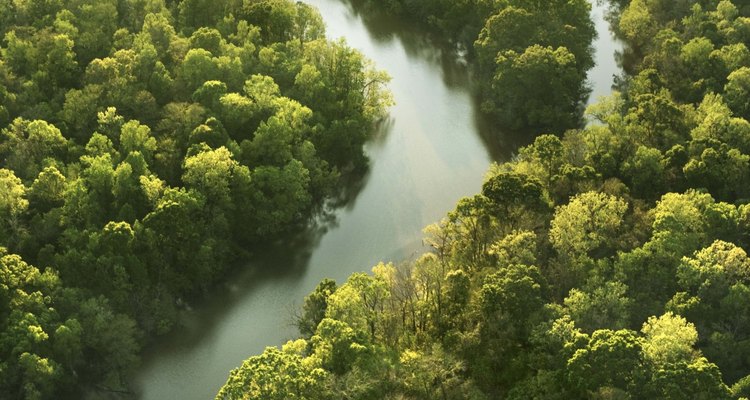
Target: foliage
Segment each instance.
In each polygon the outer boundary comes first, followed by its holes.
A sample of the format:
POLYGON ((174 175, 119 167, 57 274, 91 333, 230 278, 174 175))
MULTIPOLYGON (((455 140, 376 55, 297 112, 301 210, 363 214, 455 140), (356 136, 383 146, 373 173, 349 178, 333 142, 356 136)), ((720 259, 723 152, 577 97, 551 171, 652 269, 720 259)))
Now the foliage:
MULTIPOLYGON (((0 290, 0 391, 3 397, 37 399, 81 396, 86 389, 125 391, 139 349, 156 335, 166 333, 175 322, 178 305, 216 285, 232 264, 247 261, 253 248, 306 224, 342 189, 346 175, 361 174, 368 164, 362 147, 393 101, 385 86, 390 78, 344 42, 327 42, 321 17, 313 7, 287 0, 260 1, 68 0, 0 1, 0 203, 0 240, 2 263, 0 290)), ((306 389, 278 395, 308 397, 306 389)))
MULTIPOLYGON (((310 296, 305 308, 313 311, 301 326, 310 334, 310 321, 318 321, 317 332, 304 344, 306 360, 328 371, 321 382, 330 388, 329 398, 687 399, 743 399, 750 393, 750 240, 750 199, 747 89, 750 3, 742 1, 683 1, 613 0, 610 19, 626 46, 618 91, 587 111, 596 123, 580 130, 560 115, 547 119, 548 132, 565 134, 540 136, 508 162, 492 165, 479 194, 461 200, 445 219, 424 229, 431 251, 411 263, 375 266, 372 275, 355 274, 337 289, 328 281, 310 296)), ((514 107, 506 116, 532 124, 578 103, 544 87, 566 81, 557 72, 567 71, 570 94, 587 67, 586 48, 565 45, 586 43, 587 17, 580 2, 497 1, 489 7, 484 2, 392 1, 381 4, 390 11, 415 16, 433 15, 428 23, 447 29, 454 22, 487 20, 475 44, 477 63, 494 67, 480 72, 482 85, 508 91, 487 98, 493 111, 514 107), (553 28, 561 20, 569 21, 569 37, 553 28), (474 5, 473 13, 456 11, 466 4, 474 5)))

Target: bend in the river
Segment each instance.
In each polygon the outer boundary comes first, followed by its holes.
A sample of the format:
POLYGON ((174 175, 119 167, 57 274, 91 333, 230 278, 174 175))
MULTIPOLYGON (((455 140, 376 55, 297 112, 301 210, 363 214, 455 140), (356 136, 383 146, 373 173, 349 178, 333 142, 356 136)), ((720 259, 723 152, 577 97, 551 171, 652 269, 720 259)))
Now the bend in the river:
MULTIPOLYGON (((349 45, 358 49, 392 76, 391 89, 397 102, 380 136, 366 146, 372 167, 365 185, 353 201, 337 212, 337 223, 325 234, 290 243, 259 261, 265 275, 241 274, 233 278, 226 291, 215 295, 181 317, 181 327, 148 350, 135 384, 142 399, 211 399, 227 378, 229 371, 250 356, 295 337, 297 333, 291 323, 292 310, 324 278, 334 278, 341 284, 352 272, 368 270, 380 261, 398 261, 412 257, 423 250, 421 240, 423 227, 442 218, 460 198, 478 192, 484 175, 493 157, 515 151, 514 143, 508 141, 499 149, 489 149, 480 131, 489 125, 480 117, 466 64, 454 52, 442 49, 408 24, 390 19, 364 21, 341 0, 305 0, 319 8, 328 29, 329 38, 345 37, 349 45)), ((591 75, 594 91, 592 98, 607 93, 617 69, 613 55, 616 47, 602 18, 602 7, 595 6, 594 11, 600 38, 596 44, 598 65, 591 75)))

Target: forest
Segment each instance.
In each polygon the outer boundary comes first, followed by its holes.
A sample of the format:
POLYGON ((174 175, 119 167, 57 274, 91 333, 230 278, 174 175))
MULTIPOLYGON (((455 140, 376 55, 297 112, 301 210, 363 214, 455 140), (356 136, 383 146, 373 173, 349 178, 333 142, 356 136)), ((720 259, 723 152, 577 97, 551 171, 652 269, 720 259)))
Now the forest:
MULTIPOLYGON (((350 0, 372 10, 426 24, 468 52, 482 91, 481 109, 499 126, 534 138, 513 159, 490 167, 480 193, 460 200, 444 219, 425 228, 424 240, 432 250, 412 261, 379 264, 342 282, 324 280, 305 298, 296 322, 301 337, 250 358, 232 372, 216 399, 750 399, 750 92, 750 2, 743 0, 611 0, 609 22, 626 47, 620 59, 623 69, 612 95, 583 110, 590 91, 585 76, 594 64, 592 42, 596 35, 587 0, 350 0)), ((392 104, 388 74, 342 41, 327 41, 321 16, 312 6, 289 0, 0 0, 0 394, 10 399, 78 398, 91 391, 126 395, 143 346, 172 330, 185 299, 205 296, 233 270, 253 259, 253 250, 302 228, 346 197, 346 181, 365 174, 369 163, 363 148, 392 104)))
POLYGON ((462 43, 470 43, 485 88, 483 108, 504 124, 510 116, 537 136, 510 161, 492 165, 478 194, 462 199, 445 218, 424 229, 424 240, 432 250, 413 261, 377 264, 370 273, 354 273, 345 282, 323 281, 305 299, 298 318, 299 338, 250 358, 232 372, 216 399, 698 399, 750 399, 750 113, 750 3, 745 1, 633 0, 611 1, 608 18, 614 32, 627 45, 620 59, 623 69, 612 94, 584 111, 592 123, 581 127, 580 102, 556 92, 543 99, 523 99, 508 84, 532 96, 541 75, 568 95, 585 93, 586 83, 578 79, 570 86, 559 78, 591 67, 590 24, 587 2, 510 0, 420 1, 365 2, 388 13, 429 23, 462 43), (554 99, 550 113, 537 102, 554 99))
POLYGON ((141 348, 156 336, 168 332, 176 321, 176 310, 185 299, 207 293, 228 271, 252 258, 252 249, 307 224, 311 218, 344 196, 344 182, 368 168, 362 146, 392 101, 385 85, 390 78, 342 41, 326 41, 321 17, 311 6, 286 0, 254 1, 215 1, 111 0, 0 0, 0 323, 0 397, 10 399, 80 398, 84 391, 125 392, 141 348))

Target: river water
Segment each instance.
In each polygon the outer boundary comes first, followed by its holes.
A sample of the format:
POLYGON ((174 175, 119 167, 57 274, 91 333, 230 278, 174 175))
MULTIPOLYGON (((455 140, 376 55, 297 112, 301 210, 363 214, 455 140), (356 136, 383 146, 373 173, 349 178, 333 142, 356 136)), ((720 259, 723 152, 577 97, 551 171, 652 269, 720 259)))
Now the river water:
MULTIPOLYGON (((347 205, 336 212, 336 223, 324 233, 286 244, 261 261, 258 269, 269 271, 265 276, 241 273, 231 279, 232 284, 182 315, 180 327, 146 351, 143 364, 135 380, 137 393, 142 400, 180 399, 189 400, 212 399, 228 377, 228 373, 245 359, 298 336, 291 319, 293 310, 323 278, 332 278, 341 284, 352 272, 367 271, 380 261, 399 261, 413 257, 424 251, 421 240, 423 227, 441 219, 460 198, 479 192, 484 174, 492 160, 506 158, 518 147, 518 142, 510 139, 489 141, 482 139, 493 136, 480 114, 466 63, 452 51, 440 47, 410 25, 387 18, 360 15, 341 0, 304 0, 320 9, 330 39, 345 37, 348 44, 361 51, 392 76, 390 84, 396 103, 377 138, 365 147, 371 161, 371 169, 358 194, 347 205)), ((590 75, 594 88, 592 99, 609 92, 613 73, 617 72, 613 54, 616 47, 602 18, 602 8, 595 6, 594 13, 600 34, 596 45, 598 66, 590 75)))

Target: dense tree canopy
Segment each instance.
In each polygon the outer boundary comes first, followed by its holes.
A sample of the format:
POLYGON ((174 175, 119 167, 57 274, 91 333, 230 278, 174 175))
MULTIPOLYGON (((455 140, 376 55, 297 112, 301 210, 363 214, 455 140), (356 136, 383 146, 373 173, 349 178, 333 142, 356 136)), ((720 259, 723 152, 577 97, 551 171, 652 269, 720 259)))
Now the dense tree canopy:
MULTIPOLYGON (((613 30, 624 40, 623 73, 613 94, 587 111, 596 123, 584 128, 581 107, 588 94, 584 76, 593 65, 591 43, 595 35, 588 1, 388 0, 371 6, 426 21, 472 52, 483 91, 482 107, 502 127, 544 133, 509 162, 492 166, 479 194, 460 200, 446 218, 424 230, 431 251, 408 263, 379 265, 342 283, 325 280, 306 298, 297 320, 302 338, 250 358, 233 372, 216 398, 340 399, 427 398, 458 399, 746 399, 750 394, 750 114, 750 2, 738 0, 611 0, 613 30)), ((343 41, 327 42, 321 17, 311 6, 286 0, 209 1, 205 0, 0 0, 0 393, 11 399, 79 397, 84 389, 123 391, 144 342, 172 328, 180 299, 205 292, 255 245, 306 224, 340 189, 346 175, 362 171, 367 162, 362 146, 392 101, 384 85, 389 78, 343 41)))
POLYGON ((323 23, 316 9, 293 1, 25 0, 0 2, 0 247, 0 397, 32 399, 78 397, 83 389, 124 391, 139 348, 156 334, 165 333, 175 321, 177 303, 211 288, 231 265, 248 259, 251 247, 308 223, 313 215, 341 190, 344 176, 362 173, 368 164, 362 147, 392 101, 385 85, 390 78, 343 41, 327 42, 323 23))

